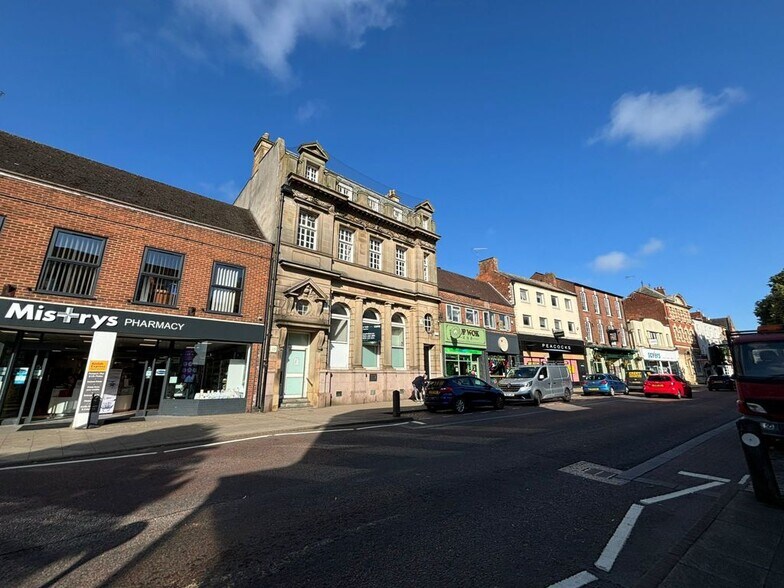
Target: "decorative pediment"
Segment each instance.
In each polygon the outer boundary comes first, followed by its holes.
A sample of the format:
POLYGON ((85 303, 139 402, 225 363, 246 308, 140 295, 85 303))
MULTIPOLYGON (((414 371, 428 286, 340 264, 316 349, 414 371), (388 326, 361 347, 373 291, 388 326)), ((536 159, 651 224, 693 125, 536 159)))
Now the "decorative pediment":
POLYGON ((417 205, 414 209, 416 211, 424 211, 433 214, 434 210, 432 205, 429 200, 425 200, 417 205))
POLYGON ((329 299, 317 285, 312 280, 308 279, 293 286, 283 293, 286 299, 286 314, 304 317, 319 318, 328 311, 329 299))
POLYGON ((307 153, 311 156, 325 163, 329 160, 329 156, 322 146, 317 142, 312 142, 303 144, 298 147, 298 153, 300 154, 307 153))

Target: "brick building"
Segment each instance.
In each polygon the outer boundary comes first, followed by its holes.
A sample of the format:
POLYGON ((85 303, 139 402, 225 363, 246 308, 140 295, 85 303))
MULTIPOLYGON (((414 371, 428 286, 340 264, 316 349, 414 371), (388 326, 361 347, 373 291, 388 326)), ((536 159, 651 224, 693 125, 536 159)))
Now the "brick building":
POLYGON ((438 284, 441 301, 439 317, 444 370, 444 375, 458 375, 474 372, 477 376, 486 380, 499 379, 504 376, 507 369, 519 364, 519 346, 515 329, 513 305, 489 283, 438 268, 438 284))
POLYGON ((270 409, 361 403, 390 400, 395 389, 409 389, 415 375, 441 373, 438 333, 436 323, 439 302, 436 275, 436 246, 437 240, 432 205, 426 200, 409 207, 393 190, 383 195, 326 167, 330 156, 318 142, 302 144, 295 153, 286 149, 283 138, 272 141, 266 133, 256 143, 251 178, 234 204, 251 212, 266 235, 276 235, 274 314, 268 348, 269 353, 264 405, 270 409))
MULTIPOLYGON (((641 286, 622 301, 627 320, 639 321, 648 318, 658 321, 668 328, 672 343, 677 352, 677 363, 673 362, 673 371, 693 383, 697 381, 692 354, 693 332, 693 326, 690 314, 690 307, 680 294, 668 295, 663 287, 651 288, 647 286, 641 286)), ((646 367, 651 367, 662 354, 644 345, 646 341, 638 342, 638 350, 646 367)))
POLYGON ((257 386, 271 248, 248 211, 5 133, 0 133, 0 401, 2 424, 60 421, 85 425, 91 395, 102 394, 101 418, 107 419, 155 413, 172 415, 241 412, 252 408, 257 386))
POLYGON ((636 354, 627 331, 626 320, 623 310, 623 297, 591 286, 559 278, 553 273, 536 273, 531 278, 564 289, 576 294, 579 317, 579 323, 582 328, 582 337, 586 347, 586 361, 590 372, 613 373, 625 379, 626 370, 632 367, 632 362, 636 354))

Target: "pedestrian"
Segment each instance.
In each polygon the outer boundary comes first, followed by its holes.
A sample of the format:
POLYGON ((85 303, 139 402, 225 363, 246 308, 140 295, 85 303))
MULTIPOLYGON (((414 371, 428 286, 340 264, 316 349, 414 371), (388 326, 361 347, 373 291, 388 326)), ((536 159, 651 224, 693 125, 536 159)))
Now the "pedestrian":
POLYGON ((421 401, 424 399, 424 389, 425 385, 426 377, 425 375, 418 375, 412 382, 413 387, 412 400, 421 401))

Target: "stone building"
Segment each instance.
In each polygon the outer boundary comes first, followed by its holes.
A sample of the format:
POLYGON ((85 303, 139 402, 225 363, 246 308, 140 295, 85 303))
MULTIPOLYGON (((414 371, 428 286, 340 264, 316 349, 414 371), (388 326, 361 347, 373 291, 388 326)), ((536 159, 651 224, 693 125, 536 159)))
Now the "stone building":
POLYGON ((86 425, 92 395, 101 396, 100 421, 153 414, 190 415, 242 412, 254 408, 264 331, 263 322, 272 248, 248 211, 7 133, 0 133, 0 360, 0 418, 3 424, 51 424, 55 421, 86 425))
POLYGON ((267 410, 289 407, 360 403, 389 400, 394 389, 410 389, 412 379, 419 373, 441 374, 437 317, 439 303, 436 270, 436 244, 438 240, 431 203, 424 201, 408 207, 393 190, 383 195, 326 168, 330 157, 318 142, 303 144, 294 152, 287 150, 283 138, 272 141, 266 133, 256 143, 251 177, 234 204, 250 211, 266 234, 276 236, 272 275, 276 285, 271 302, 274 308, 268 341, 264 405, 267 410))
POLYGON ((641 320, 645 318, 651 318, 660 322, 668 328, 672 342, 678 353, 678 374, 694 384, 697 380, 692 354, 693 326, 690 314, 690 307, 680 294, 668 295, 663 287, 651 288, 647 286, 642 286, 630 294, 623 302, 625 314, 628 320, 641 320))
POLYGON ((489 283, 438 268, 438 282, 441 305, 439 318, 444 370, 444 375, 461 375, 473 372, 479 377, 487 381, 502 378, 508 369, 519 363, 519 345, 515 329, 513 305, 489 283))
POLYGON ((563 361, 569 369, 574 382, 580 382, 588 372, 585 357, 585 348, 580 332, 580 318, 575 294, 569 290, 540 281, 513 275, 500 271, 496 257, 479 261, 479 272, 477 279, 491 284, 513 304, 515 313, 514 319, 518 335, 522 363, 544 363, 550 361, 563 361))
POLYGON ((698 381, 703 382, 707 381, 707 376, 715 374, 731 374, 732 370, 725 327, 721 326, 724 320, 713 321, 699 311, 691 313, 694 330, 692 350, 698 381))

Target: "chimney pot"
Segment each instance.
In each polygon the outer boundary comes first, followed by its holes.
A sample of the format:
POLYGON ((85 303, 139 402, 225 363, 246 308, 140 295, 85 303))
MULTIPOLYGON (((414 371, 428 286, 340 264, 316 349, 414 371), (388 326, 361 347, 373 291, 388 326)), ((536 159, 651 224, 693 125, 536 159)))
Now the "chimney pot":
POLYGON ((387 198, 395 202, 399 202, 400 200, 399 196, 397 194, 395 189, 390 189, 387 195, 387 198))

